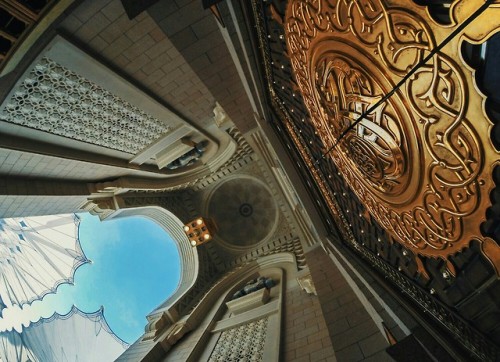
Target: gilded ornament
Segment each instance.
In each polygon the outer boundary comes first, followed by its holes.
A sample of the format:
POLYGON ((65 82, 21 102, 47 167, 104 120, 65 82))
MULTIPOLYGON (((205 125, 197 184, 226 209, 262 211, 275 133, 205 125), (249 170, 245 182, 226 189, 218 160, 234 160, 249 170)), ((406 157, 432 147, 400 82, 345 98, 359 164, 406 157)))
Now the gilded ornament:
MULTIPOLYGON (((461 59, 460 49, 463 40, 482 42, 499 29, 500 24, 489 19, 500 16, 500 6, 496 2, 413 74, 394 94, 363 119, 336 144, 338 138, 368 109, 390 92, 401 79, 445 39, 459 23, 482 5, 481 1, 456 1, 450 10, 453 25, 444 27, 433 22, 425 8, 406 1, 404 7, 392 0, 291 0, 288 4, 284 24, 287 46, 295 78, 314 126, 327 151, 334 146, 328 154, 352 189, 364 203, 368 211, 396 240, 419 255, 445 259, 468 246, 472 239, 480 240, 485 254, 493 264, 500 276, 500 249, 494 241, 481 235, 479 226, 485 219, 485 210, 490 205, 488 196, 494 185, 491 175, 493 167, 500 158, 489 140, 491 124, 483 110, 484 98, 475 87, 474 72, 461 59)), ((320 185, 318 172, 311 171, 320 185)), ((448 269, 454 274, 453 265, 448 262, 448 269)))

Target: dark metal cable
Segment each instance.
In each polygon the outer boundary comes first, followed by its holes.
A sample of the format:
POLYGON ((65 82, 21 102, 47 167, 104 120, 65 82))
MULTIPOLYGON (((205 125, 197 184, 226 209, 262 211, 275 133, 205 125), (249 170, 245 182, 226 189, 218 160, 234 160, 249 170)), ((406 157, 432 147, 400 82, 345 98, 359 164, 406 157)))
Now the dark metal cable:
POLYGON ((318 165, 320 161, 334 149, 344 137, 349 132, 363 119, 376 109, 383 103, 389 99, 413 74, 429 61, 435 55, 454 38, 467 26, 486 10, 495 0, 486 0, 484 4, 479 7, 473 14, 464 21, 435 48, 423 59, 412 68, 395 86, 390 92, 385 95, 378 101, 364 112, 344 131, 339 136, 333 146, 330 147, 327 151, 322 154, 320 158, 315 161, 315 165, 318 165))

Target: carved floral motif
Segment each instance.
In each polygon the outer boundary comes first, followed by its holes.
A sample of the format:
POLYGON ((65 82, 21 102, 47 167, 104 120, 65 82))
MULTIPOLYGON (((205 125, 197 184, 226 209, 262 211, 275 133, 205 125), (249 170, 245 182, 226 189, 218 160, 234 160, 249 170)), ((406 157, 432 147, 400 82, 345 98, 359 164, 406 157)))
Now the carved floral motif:
MULTIPOLYGON (((499 271, 500 261, 498 246, 490 239, 482 237, 478 228, 489 204, 488 195, 494 185, 491 176, 492 164, 498 161, 498 154, 488 141, 491 124, 482 110, 482 99, 475 89, 472 73, 460 62, 460 36, 453 40, 424 65, 396 92, 349 131, 329 154, 353 190, 380 224, 398 241, 422 255, 445 258, 462 249, 474 238, 481 240, 485 252, 499 271)), ((431 23, 423 9, 411 4, 403 8, 381 0, 324 0, 320 1, 290 0, 284 25, 290 59, 296 80, 316 131, 324 144, 325 151, 334 145, 344 131, 369 108, 389 93, 405 74, 430 53, 454 29, 440 27, 431 23)), ((494 25, 475 33, 473 22, 462 35, 480 41, 496 30, 494 25)), ((463 18, 476 9, 453 4, 454 19, 463 18)))

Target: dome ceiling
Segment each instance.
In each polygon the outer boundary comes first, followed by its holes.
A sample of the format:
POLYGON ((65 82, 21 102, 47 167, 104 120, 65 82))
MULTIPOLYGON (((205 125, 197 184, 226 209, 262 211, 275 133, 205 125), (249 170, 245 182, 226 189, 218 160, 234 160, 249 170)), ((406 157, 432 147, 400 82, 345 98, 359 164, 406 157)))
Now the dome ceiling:
POLYGON ((248 247, 257 244, 266 238, 275 229, 278 218, 278 211, 276 203, 268 187, 263 183, 255 179, 249 177, 229 179, 214 190, 208 202, 208 214, 214 221, 218 230, 216 236, 217 239, 236 247, 248 247))

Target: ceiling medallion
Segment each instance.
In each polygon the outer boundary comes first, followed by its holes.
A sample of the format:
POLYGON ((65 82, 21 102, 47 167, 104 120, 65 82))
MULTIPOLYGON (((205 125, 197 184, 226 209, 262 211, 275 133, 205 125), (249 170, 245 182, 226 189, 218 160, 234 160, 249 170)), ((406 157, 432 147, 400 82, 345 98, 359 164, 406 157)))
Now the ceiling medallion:
MULTIPOLYGON (((493 5, 417 71, 404 85, 347 133, 328 155, 341 171, 345 179, 373 216, 396 240, 421 255, 446 259, 468 245, 472 238, 480 240, 485 253, 500 274, 500 249, 494 241, 481 235, 479 229, 489 203, 489 193, 494 186, 491 175, 493 165, 500 158, 489 141, 491 124, 482 109, 483 97, 476 91, 472 70, 461 61, 460 44, 464 37, 473 42, 483 41, 500 27, 497 23, 483 20, 498 13, 498 5, 493 5)), ((484 3, 478 0, 456 1, 450 10, 455 26, 441 27, 431 20, 424 8, 407 1, 403 8, 388 0, 323 0, 317 1, 289 0, 284 25, 288 50, 295 77, 314 126, 327 151, 331 148, 344 131, 369 108, 388 94, 401 79, 451 33, 457 25, 484 3)), ((449 270, 454 273, 454 267, 448 262, 449 270)))

